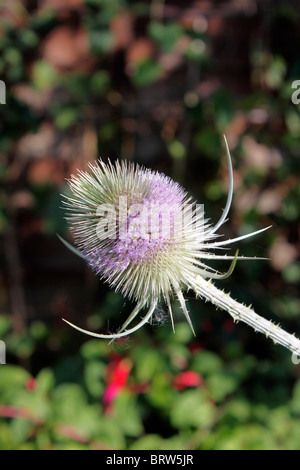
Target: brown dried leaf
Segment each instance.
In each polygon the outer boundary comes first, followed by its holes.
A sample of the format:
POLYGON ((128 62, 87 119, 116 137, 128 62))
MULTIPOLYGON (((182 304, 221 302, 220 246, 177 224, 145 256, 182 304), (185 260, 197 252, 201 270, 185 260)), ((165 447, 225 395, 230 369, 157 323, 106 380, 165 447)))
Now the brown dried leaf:
POLYGON ((133 25, 134 19, 130 12, 126 11, 114 17, 111 22, 110 27, 114 37, 114 50, 123 49, 127 49, 133 40, 133 25))
POLYGON ((71 29, 66 26, 61 26, 54 29, 47 37, 44 43, 43 48, 44 59, 50 63, 58 70, 62 72, 75 71, 73 70, 87 72, 91 70, 95 61, 91 55, 87 32, 83 28, 76 30, 71 29))

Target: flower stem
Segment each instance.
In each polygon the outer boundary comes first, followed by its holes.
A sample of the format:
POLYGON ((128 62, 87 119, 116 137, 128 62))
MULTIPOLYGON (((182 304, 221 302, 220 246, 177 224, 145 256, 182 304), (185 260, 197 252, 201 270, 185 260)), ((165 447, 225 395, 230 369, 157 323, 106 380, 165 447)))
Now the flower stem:
POLYGON ((270 321, 258 315, 253 309, 242 304, 231 298, 230 295, 219 289, 210 281, 205 279, 200 276, 197 276, 194 288, 197 295, 206 299, 216 306, 228 312, 232 317, 235 322, 241 321, 251 326, 254 330, 264 334, 267 337, 272 339, 274 343, 278 343, 292 352, 300 356, 300 340, 293 335, 288 333, 270 321))

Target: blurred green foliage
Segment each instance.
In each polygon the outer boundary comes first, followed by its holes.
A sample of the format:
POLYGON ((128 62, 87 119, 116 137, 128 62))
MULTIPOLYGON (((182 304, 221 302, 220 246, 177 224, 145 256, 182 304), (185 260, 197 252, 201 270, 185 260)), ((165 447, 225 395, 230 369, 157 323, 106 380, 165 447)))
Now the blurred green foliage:
MULTIPOLYGON (((259 360, 251 355, 241 352, 237 344, 235 354, 227 348, 223 350, 223 357, 206 349, 192 351, 189 345, 191 340, 187 325, 181 324, 178 328, 178 336, 160 330, 155 337, 143 336, 143 340, 135 339, 133 347, 114 350, 105 343, 89 339, 74 353, 68 355, 55 366, 42 368, 33 378, 25 367, 9 364, 1 368, 0 381, 1 404, 0 445, 2 449, 141 449, 166 450, 187 449, 297 449, 299 442, 299 406, 300 380, 296 381, 290 390, 292 367, 282 368, 279 361, 259 360), (107 410, 101 398, 109 383, 107 369, 116 358, 128 361, 132 367, 129 380, 114 400, 112 409, 107 410), (183 379, 190 371, 201 379, 197 386, 193 386, 183 379), (157 351, 156 343, 161 345, 157 351)), ((40 325, 35 325, 36 336, 46 342, 52 339, 40 325)), ((20 344, 13 348, 24 357, 24 350, 20 344)), ((9 350, 13 339, 8 335, 9 350)), ((31 328, 31 341, 34 336, 31 328)))
POLYGON ((226 132, 234 159, 235 194, 229 222, 223 228, 226 236, 239 235, 273 224, 273 228, 257 239, 242 243, 239 250, 248 256, 268 256, 271 261, 239 262, 230 280, 221 285, 240 301, 254 305, 257 312, 282 324, 288 331, 300 333, 299 260, 300 232, 300 108, 291 102, 292 82, 300 78, 300 15, 297 3, 247 1, 239 8, 235 2, 198 2, 93 0, 61 2, 46 0, 40 2, 11 0, 0 6, 0 78, 7 84, 7 105, 0 105, 0 337, 7 345, 7 365, 0 365, 0 449, 300 449, 300 367, 292 363, 290 354, 241 325, 233 325, 228 316, 188 294, 188 304, 197 337, 193 338, 176 304, 176 334, 172 333, 163 305, 152 326, 148 326, 127 340, 112 344, 86 339, 63 324, 60 317, 75 318, 96 331, 118 328, 129 307, 120 296, 108 291, 56 237, 56 232, 68 238, 60 194, 66 191, 65 178, 99 156, 113 159, 121 156, 169 174, 205 205, 206 216, 217 221, 227 200, 227 182, 222 135, 226 132))

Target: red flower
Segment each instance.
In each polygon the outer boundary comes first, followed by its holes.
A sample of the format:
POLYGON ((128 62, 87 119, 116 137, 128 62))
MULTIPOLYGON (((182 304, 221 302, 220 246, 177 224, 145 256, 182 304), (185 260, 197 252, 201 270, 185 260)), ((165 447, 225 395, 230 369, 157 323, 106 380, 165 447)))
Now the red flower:
POLYGON ((9 405, 1 405, 0 408, 0 416, 10 418, 22 418, 26 419, 36 425, 41 425, 42 421, 34 416, 33 415, 31 411, 26 409, 27 408, 20 408, 9 405))
POLYGON ((36 386, 37 386, 37 382, 35 378, 31 377, 26 381, 25 386, 27 390, 31 391, 35 390, 36 386))
POLYGON ((131 364, 129 360, 125 358, 118 357, 110 363, 107 368, 108 384, 104 392, 103 397, 103 401, 106 413, 107 412, 111 411, 112 404, 115 400, 121 391, 126 387, 131 368, 131 364))
POLYGON ((20 416, 21 413, 19 409, 15 407, 8 405, 3 405, 1 406, 0 407, 0 416, 12 418, 20 416))
POLYGON ((201 375, 195 372, 191 371, 186 371, 179 373, 175 378, 175 379, 173 383, 175 389, 179 391, 183 390, 188 387, 196 387, 201 385, 204 383, 203 379, 201 375))

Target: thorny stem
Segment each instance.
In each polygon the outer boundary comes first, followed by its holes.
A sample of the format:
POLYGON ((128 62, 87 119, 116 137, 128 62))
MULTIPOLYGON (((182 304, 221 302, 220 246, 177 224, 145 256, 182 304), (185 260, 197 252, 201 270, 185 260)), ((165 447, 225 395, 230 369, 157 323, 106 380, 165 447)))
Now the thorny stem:
POLYGON ((251 326, 254 330, 264 334, 267 337, 272 339, 274 343, 277 343, 288 349, 296 355, 300 355, 300 340, 293 335, 289 334, 278 326, 258 315, 253 309, 242 304, 231 298, 230 295, 219 289, 209 280, 205 280, 201 276, 197 276, 194 288, 197 295, 209 301, 216 306, 228 312, 232 317, 235 322, 241 321, 251 326))

